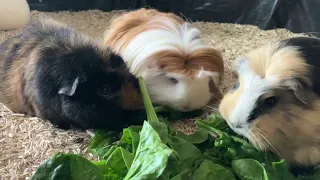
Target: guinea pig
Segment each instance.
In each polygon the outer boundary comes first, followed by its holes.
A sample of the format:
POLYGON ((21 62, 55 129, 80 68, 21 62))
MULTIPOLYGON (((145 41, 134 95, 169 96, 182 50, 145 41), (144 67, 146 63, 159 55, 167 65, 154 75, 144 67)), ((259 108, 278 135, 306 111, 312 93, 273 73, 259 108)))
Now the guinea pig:
POLYGON ((222 79, 224 71, 224 67, 222 54, 214 48, 204 43, 199 30, 175 14, 169 13, 165 13, 152 9, 147 9, 143 8, 138 10, 125 13, 118 17, 114 18, 106 32, 103 43, 111 48, 123 58, 132 73, 137 76, 141 76, 145 79, 146 85, 148 91, 152 102, 155 104, 168 107, 182 111, 190 111, 203 108, 210 102, 218 102, 222 97, 222 93, 218 87, 222 79))
POLYGON ((129 114, 143 108, 143 102, 140 94, 138 81, 136 77, 130 73, 121 57, 113 52, 102 44, 94 41, 85 35, 67 26, 52 19, 42 18, 31 22, 23 28, 19 34, 11 38, 6 40, 0 44, 0 93, 1 91, 0 102, 16 113, 20 113, 43 119, 48 120, 59 128, 64 129, 76 128, 84 130, 87 129, 97 129, 102 128, 111 130, 120 128, 126 124, 134 123, 127 120, 129 114))
POLYGON ((238 80, 230 91, 225 94, 219 106, 219 110, 223 118, 225 118, 231 129, 238 134, 245 137, 260 150, 272 151, 293 166, 308 167, 320 164, 320 71, 320 40, 315 38, 301 37, 295 37, 282 40, 269 42, 247 53, 236 60, 235 66, 235 70, 238 76, 238 80))

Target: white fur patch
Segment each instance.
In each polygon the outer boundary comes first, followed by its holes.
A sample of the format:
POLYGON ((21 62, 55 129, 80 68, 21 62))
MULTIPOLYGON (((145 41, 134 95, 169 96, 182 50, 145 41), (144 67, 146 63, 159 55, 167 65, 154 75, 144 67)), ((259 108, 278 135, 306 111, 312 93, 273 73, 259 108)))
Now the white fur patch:
POLYGON ((150 95, 152 102, 157 103, 175 108, 181 111, 188 111, 196 109, 205 106, 209 102, 212 97, 212 95, 209 90, 209 77, 198 79, 199 78, 193 79, 185 78, 182 74, 171 74, 173 73, 168 74, 154 75, 154 73, 145 73, 144 77, 148 91, 150 95), (175 84, 169 80, 170 77, 177 79, 178 83, 175 84))
MULTIPOLYGON (((188 111, 201 108, 209 102, 213 96, 209 88, 209 81, 211 77, 216 84, 218 81, 219 74, 215 72, 200 71, 197 77, 193 79, 187 78, 180 74, 167 74, 156 69, 148 69, 145 59, 160 51, 167 50, 182 51, 187 54, 201 48, 209 47, 202 42, 199 30, 188 23, 178 25, 171 20, 173 19, 161 17, 153 20, 150 23, 166 24, 162 27, 157 29, 150 29, 139 34, 130 41, 126 47, 124 47, 122 52, 120 52, 120 46, 116 46, 115 50, 120 53, 122 57, 126 62, 132 73, 136 75, 141 75, 145 80, 150 97, 153 103, 169 106, 182 111, 188 111), (170 79, 170 77, 176 78, 179 83, 173 83, 170 79)), ((119 45, 123 43, 120 41, 119 45)))
POLYGON ((260 96, 264 94, 267 90, 273 87, 276 77, 269 77, 263 78, 258 75, 252 71, 248 65, 248 62, 245 60, 239 63, 238 70, 239 75, 243 80, 243 84, 240 85, 244 87, 244 91, 239 98, 233 110, 228 118, 228 123, 231 128, 237 133, 246 137, 250 139, 250 134, 248 131, 250 125, 247 121, 250 114, 254 108, 255 104, 260 96))
MULTIPOLYGON (((141 33, 131 40, 121 53, 121 55, 125 60, 130 67, 130 71, 136 75, 140 68, 144 69, 145 67, 144 63, 146 58, 157 52, 164 50, 180 50, 177 48, 181 48, 185 53, 191 53, 196 50, 200 48, 207 47, 202 41, 200 37, 200 33, 198 29, 190 26, 186 23, 182 25, 178 25, 174 23, 170 20, 163 18, 158 19, 153 21, 163 21, 168 25, 162 29, 152 29, 145 31, 141 33)), ((120 46, 114 48, 119 51, 120 46)), ((155 23, 151 22, 149 23, 155 23)))

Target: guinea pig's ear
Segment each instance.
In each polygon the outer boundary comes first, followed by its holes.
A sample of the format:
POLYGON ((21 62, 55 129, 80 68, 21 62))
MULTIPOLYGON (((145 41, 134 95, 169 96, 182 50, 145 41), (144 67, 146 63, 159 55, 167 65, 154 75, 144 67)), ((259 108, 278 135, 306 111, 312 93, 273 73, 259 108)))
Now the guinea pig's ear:
POLYGON ((79 77, 76 77, 75 79, 63 82, 63 83, 58 92, 58 94, 62 95, 73 96, 75 93, 77 86, 78 88, 79 81, 79 77))
POLYGON ((306 105, 309 103, 310 99, 309 92, 307 92, 311 87, 311 85, 308 79, 306 78, 294 78, 285 80, 284 81, 282 84, 288 89, 291 90, 296 98, 302 103, 306 105))
POLYGON ((123 58, 119 55, 115 54, 112 53, 107 60, 104 61, 104 64, 106 67, 107 68, 117 69, 118 68, 124 67, 125 65, 123 58))

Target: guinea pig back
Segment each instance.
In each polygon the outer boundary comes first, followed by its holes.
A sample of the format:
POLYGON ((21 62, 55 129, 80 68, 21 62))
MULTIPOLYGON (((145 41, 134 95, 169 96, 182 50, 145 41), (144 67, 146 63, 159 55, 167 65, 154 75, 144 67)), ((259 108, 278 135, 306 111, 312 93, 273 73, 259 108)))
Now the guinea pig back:
POLYGON ((247 138, 260 149, 273 151, 283 158, 295 165, 301 166, 320 165, 320 101, 319 97, 320 93, 320 40, 315 38, 300 37, 296 37, 275 42, 268 43, 249 52, 237 60, 235 65, 235 69, 238 75, 238 81, 230 91, 225 95, 220 104, 219 109, 221 114, 226 120, 231 128, 237 133, 247 138))
POLYGON ((113 51, 120 54, 130 69, 131 72, 137 76, 142 76, 145 80, 150 97, 153 103, 174 108, 183 111, 188 111, 201 108, 207 105, 211 101, 218 102, 222 97, 222 93, 219 88, 220 83, 223 77, 224 70, 224 66, 222 54, 217 49, 205 44, 198 29, 178 16, 172 13, 165 13, 152 9, 147 9, 143 8, 138 10, 127 12, 113 20, 105 35, 104 44, 113 49, 113 51))
POLYGON ((126 114, 144 107, 139 89, 138 81, 128 70, 122 58, 114 53, 107 47, 103 47, 97 42, 63 24, 51 19, 38 19, 29 23, 18 35, 5 41, 0 44, 0 80, 1 78, 0 90, 2 94, 0 101, 14 112, 21 113, 46 119, 61 128, 66 129, 73 127, 84 129, 97 128, 105 128, 110 129, 119 128, 126 123, 126 114))

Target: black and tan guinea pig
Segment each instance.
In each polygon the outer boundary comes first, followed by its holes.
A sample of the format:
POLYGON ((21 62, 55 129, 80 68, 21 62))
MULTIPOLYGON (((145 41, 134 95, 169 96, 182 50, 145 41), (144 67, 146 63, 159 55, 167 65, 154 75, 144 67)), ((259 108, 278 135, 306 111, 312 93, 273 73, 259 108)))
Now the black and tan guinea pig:
POLYGON ((46 18, 42 18, 30 22, 22 29, 21 33, 5 41, 0 44, 0 77, 1 81, 0 86, 0 101, 15 113, 21 113, 37 117, 48 120, 60 128, 65 129, 73 128, 86 129, 95 129, 99 128, 114 129, 121 128, 122 125, 132 123, 125 121, 131 113, 144 107, 140 94, 138 80, 130 73, 121 57, 116 54, 112 53, 108 47, 103 46, 77 31, 63 24, 51 19, 46 18))
POLYGON ((237 133, 245 137, 260 149, 273 151, 281 157, 285 159, 293 165, 302 167, 320 165, 320 59, 320 40, 315 38, 301 37, 296 37, 274 42, 270 42, 249 52, 243 56, 236 60, 236 64, 235 69, 238 76, 238 81, 229 92, 225 94, 219 106, 219 110, 221 114, 226 120, 229 126, 237 133))

